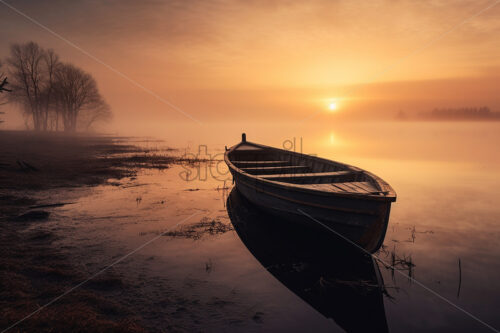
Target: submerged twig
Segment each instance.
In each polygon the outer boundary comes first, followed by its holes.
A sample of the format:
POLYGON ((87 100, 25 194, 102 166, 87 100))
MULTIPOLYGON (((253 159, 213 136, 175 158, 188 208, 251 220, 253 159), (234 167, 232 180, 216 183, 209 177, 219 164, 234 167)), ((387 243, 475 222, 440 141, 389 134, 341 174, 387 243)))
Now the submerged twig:
POLYGON ((218 218, 212 219, 205 217, 199 222, 182 226, 178 229, 174 230, 164 233, 164 235, 177 238, 190 238, 196 240, 200 239, 206 235, 211 235, 211 236, 225 233, 234 229, 230 223, 225 223, 221 222, 218 218))
POLYGON ((383 260, 378 260, 385 268, 391 271, 391 277, 394 282, 395 276, 394 274, 395 270, 408 270, 408 277, 411 282, 414 274, 414 268, 417 266, 413 262, 411 255, 407 256, 403 254, 402 257, 398 256, 396 252, 396 247, 394 246, 393 250, 389 253, 385 252, 387 256, 390 255, 390 264, 388 264, 383 260))

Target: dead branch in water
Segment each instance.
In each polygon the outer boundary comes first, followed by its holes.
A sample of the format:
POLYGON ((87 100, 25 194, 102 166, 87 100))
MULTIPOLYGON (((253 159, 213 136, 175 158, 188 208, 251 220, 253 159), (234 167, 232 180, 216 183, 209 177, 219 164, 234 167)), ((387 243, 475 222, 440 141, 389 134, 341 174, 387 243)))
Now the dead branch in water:
POLYGON ((179 229, 170 231, 164 234, 166 236, 178 238, 189 238, 194 240, 198 240, 207 235, 211 236, 216 235, 223 234, 229 231, 233 230, 233 226, 229 223, 225 223, 221 222, 218 218, 212 219, 205 217, 199 222, 195 223, 181 226, 179 229))
POLYGON ((379 262, 387 269, 391 271, 391 276, 394 281, 395 277, 394 273, 395 270, 404 271, 408 271, 408 277, 410 281, 413 277, 414 273, 414 269, 416 266, 413 261, 411 255, 406 256, 405 254, 399 256, 396 251, 395 245, 393 249, 390 253, 384 249, 385 254, 390 257, 390 265, 384 260, 378 259, 378 263, 379 262))

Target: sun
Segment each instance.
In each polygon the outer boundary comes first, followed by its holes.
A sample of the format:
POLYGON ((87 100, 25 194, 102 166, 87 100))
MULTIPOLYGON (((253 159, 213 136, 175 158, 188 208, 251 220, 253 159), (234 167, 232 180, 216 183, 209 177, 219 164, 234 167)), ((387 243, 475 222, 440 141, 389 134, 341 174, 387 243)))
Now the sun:
POLYGON ((328 107, 331 111, 333 111, 337 109, 337 103, 335 102, 331 102, 328 107))

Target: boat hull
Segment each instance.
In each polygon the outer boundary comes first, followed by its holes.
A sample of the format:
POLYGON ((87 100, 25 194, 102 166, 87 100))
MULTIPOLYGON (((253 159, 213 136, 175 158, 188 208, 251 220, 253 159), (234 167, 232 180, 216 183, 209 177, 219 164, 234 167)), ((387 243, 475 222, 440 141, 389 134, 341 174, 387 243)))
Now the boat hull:
POLYGON ((330 231, 346 241, 352 242, 370 253, 376 252, 382 245, 387 228, 390 210, 391 201, 352 198, 330 194, 324 194, 290 188, 284 188, 278 184, 260 181, 241 173, 232 172, 237 190, 246 198, 256 206, 272 214, 306 226, 323 230, 330 229, 330 231))

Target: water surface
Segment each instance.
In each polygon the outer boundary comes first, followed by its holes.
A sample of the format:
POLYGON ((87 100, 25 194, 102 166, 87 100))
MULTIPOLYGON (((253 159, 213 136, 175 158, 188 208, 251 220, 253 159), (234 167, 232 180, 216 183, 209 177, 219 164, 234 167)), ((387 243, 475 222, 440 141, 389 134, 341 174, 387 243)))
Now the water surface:
MULTIPOLYGON (((346 315, 335 311, 335 306, 327 305, 330 312, 318 309, 278 277, 258 254, 263 248, 254 249, 235 229, 226 207, 232 188, 231 180, 221 159, 225 145, 237 144, 241 129, 232 127, 215 131, 211 125, 194 136, 185 134, 165 136, 166 144, 180 148, 176 154, 212 159, 211 163, 173 166, 164 170, 142 170, 136 178, 109 181, 108 185, 76 190, 84 194, 75 204, 55 209, 55 217, 45 226, 64 236, 55 245, 72 254, 76 264, 87 269, 89 275, 162 233, 167 233, 122 262, 112 267, 112 271, 133 287, 111 295, 132 306, 151 328, 183 327, 189 330, 298 331, 344 331, 346 315), (209 229, 210 223, 223 228, 209 229)), ((383 249, 375 255, 386 263, 378 262, 386 293, 381 297, 383 305, 376 308, 384 314, 388 330, 487 331, 487 326, 463 312, 467 312, 494 327, 500 328, 500 281, 500 250, 497 244, 500 236, 500 155, 497 147, 500 137, 500 123, 364 123, 348 124, 275 128, 251 126, 247 131, 248 140, 317 155, 355 165, 377 174, 393 186, 399 197, 393 208, 383 249), (463 310, 459 310, 427 289, 437 293, 463 310), (426 287, 415 283, 408 275, 426 287)), ((323 253, 315 267, 324 266, 325 275, 335 272, 353 272, 364 261, 353 258, 351 267, 337 260, 339 253, 332 253, 331 263, 323 253)), ((51 194, 53 199, 69 193, 59 190, 51 194)), ((284 232, 275 242, 285 242, 288 234, 284 232)), ((345 296, 348 289, 338 287, 338 293, 345 296)), ((272 260, 291 263, 282 256, 272 260)), ((160 143, 145 143, 159 147, 160 143)))

